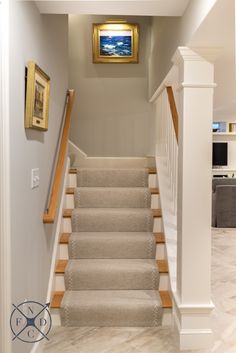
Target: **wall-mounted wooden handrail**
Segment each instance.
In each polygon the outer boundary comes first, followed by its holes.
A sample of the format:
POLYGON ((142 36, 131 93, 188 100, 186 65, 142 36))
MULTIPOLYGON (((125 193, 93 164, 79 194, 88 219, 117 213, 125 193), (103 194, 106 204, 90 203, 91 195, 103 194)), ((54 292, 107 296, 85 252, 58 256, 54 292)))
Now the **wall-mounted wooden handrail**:
POLYGON ((168 99, 170 107, 172 118, 173 123, 176 137, 177 142, 178 144, 178 123, 179 119, 177 110, 174 95, 173 90, 171 86, 168 86, 166 87, 167 91, 168 99))
POLYGON ((59 202, 60 190, 63 177, 63 172, 67 149, 69 134, 70 125, 72 108, 74 103, 75 91, 73 90, 68 90, 67 93, 68 99, 67 97, 67 102, 65 118, 62 135, 60 143, 59 151, 58 156, 51 193, 50 198, 48 210, 44 213, 43 218, 43 223, 54 223, 55 217, 56 217, 57 207, 59 202))

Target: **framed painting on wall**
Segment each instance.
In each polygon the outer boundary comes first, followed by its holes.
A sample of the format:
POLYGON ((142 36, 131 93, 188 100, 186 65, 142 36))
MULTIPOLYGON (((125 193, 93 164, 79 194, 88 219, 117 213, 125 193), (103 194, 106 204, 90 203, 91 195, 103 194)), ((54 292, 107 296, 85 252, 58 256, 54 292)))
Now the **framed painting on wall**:
POLYGON ((26 97, 25 120, 25 128, 30 128, 37 129, 45 131, 48 129, 48 117, 49 105, 50 83, 50 79, 48 75, 35 63, 33 61, 29 61, 27 67, 26 92, 26 97))
POLYGON ((105 23, 101 24, 93 24, 93 63, 138 63, 139 37, 139 27, 137 24, 117 23, 105 23))

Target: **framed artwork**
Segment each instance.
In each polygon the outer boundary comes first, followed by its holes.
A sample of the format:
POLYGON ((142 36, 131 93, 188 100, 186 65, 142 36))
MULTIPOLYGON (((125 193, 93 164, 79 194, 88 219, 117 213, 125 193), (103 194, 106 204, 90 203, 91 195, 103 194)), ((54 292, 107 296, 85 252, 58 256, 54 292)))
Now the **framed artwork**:
POLYGON ((33 61, 29 61, 27 66, 26 87, 26 97, 25 120, 25 128, 39 129, 45 131, 48 129, 48 117, 49 105, 50 83, 50 79, 48 75, 35 63, 33 61))
POLYGON ((93 63, 138 63, 139 36, 139 27, 137 24, 117 23, 106 23, 102 24, 93 24, 93 63))

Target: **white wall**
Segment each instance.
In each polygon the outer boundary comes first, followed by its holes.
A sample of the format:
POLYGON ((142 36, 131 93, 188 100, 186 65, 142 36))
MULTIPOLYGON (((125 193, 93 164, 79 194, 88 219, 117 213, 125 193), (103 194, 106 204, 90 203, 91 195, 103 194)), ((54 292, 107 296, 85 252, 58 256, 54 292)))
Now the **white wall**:
POLYGON ((144 156, 150 154, 150 139, 152 126, 151 113, 151 107, 147 99, 147 56, 149 52, 149 19, 144 17, 131 17, 126 20, 140 25, 140 59, 139 64, 92 64, 92 23, 101 23, 111 17, 103 16, 94 16, 72 15, 69 18, 69 41, 70 73, 69 78, 70 86, 75 88, 78 96, 76 100, 73 114, 70 137, 73 143, 83 150, 88 156, 144 156))
MULTIPOLYGON (((11 1, 10 25, 10 106, 11 132, 10 136, 11 150, 10 166, 11 170, 11 221, 12 243, 12 303, 18 304, 26 299, 45 302, 47 289, 54 233, 53 227, 43 225, 42 219, 48 190, 50 173, 64 104, 66 91, 68 87, 67 60, 68 25, 67 16, 40 15, 37 8, 33 2, 11 1), (51 90, 49 114, 49 128, 47 132, 42 132, 24 129, 25 71, 25 65, 29 59, 37 62, 51 78, 51 90), (40 168, 40 187, 31 191, 30 184, 31 169, 36 167, 40 168)), ((13 353, 28 353, 33 346, 14 340, 13 345, 13 353)))
POLYGON ((151 97, 164 79, 172 65, 171 59, 178 46, 182 46, 187 45, 189 41, 205 17, 216 2, 218 0, 191 0, 182 17, 153 17, 152 24, 151 35, 152 39, 151 53, 149 61, 149 97, 151 97))

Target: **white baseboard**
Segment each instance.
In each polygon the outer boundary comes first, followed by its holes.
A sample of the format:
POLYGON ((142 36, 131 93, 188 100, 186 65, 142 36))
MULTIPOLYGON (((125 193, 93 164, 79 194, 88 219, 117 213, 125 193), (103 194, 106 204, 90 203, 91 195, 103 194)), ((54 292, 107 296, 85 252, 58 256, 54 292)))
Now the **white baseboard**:
POLYGON ((85 167, 104 168, 102 167, 113 168, 139 168, 152 167, 155 165, 155 161, 154 157, 150 156, 144 157, 89 157, 78 147, 73 143, 69 140, 69 155, 71 159, 72 165, 76 166, 85 167))
POLYGON ((173 320, 174 334, 177 341, 179 345, 179 350, 184 350, 207 349, 211 347, 213 340, 213 333, 211 327, 211 313, 214 307, 213 303, 204 304, 200 304, 196 303, 183 305, 179 302, 177 294, 173 292, 173 320))

